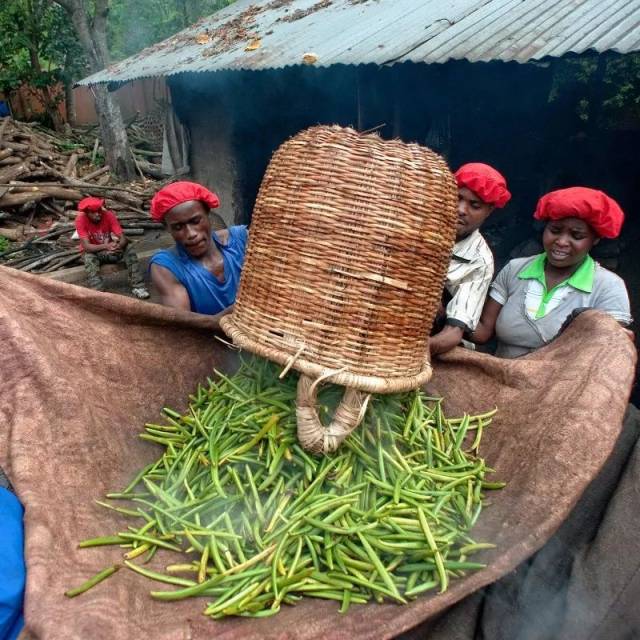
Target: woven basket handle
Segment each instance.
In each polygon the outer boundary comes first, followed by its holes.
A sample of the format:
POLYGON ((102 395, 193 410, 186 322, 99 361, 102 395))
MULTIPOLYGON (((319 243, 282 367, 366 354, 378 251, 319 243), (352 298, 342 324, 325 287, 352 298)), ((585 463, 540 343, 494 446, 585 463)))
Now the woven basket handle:
POLYGON ((347 387, 340 403, 335 412, 332 422, 326 427, 322 424, 318 415, 317 404, 317 386, 311 378, 301 374, 298 383, 296 404, 297 430, 298 438, 303 448, 313 453, 330 453, 336 450, 347 436, 358 426, 363 419, 370 394, 347 387))

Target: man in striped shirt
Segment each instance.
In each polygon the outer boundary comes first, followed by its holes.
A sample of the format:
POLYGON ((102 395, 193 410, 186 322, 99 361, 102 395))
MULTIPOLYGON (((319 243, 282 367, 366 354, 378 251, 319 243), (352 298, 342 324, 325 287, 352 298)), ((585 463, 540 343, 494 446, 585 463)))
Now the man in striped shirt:
POLYGON ((496 207, 500 208, 506 205, 511 196, 504 177, 496 170, 488 165, 480 163, 468 163, 459 168, 455 175, 459 191, 458 218, 456 239, 445 283, 445 293, 449 298, 444 315, 444 327, 430 338, 430 350, 432 356, 447 352, 460 343, 465 332, 472 332, 477 326, 493 274, 494 262, 491 250, 478 229, 496 207))

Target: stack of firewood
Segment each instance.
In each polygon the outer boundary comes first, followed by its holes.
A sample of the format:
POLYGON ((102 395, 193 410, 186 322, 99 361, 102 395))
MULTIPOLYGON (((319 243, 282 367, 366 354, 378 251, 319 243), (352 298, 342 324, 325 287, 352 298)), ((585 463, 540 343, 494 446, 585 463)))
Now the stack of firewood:
POLYGON ((71 265, 79 259, 76 244, 72 239, 77 202, 86 196, 98 196, 106 199, 106 207, 116 212, 128 237, 142 235, 149 230, 163 227, 149 219, 148 209, 150 199, 162 183, 141 176, 140 181, 123 184, 115 182, 107 166, 99 167, 92 163, 96 150, 81 146, 75 136, 67 138, 33 123, 24 123, 5 117, 0 120, 0 234, 11 242, 8 249, 0 254, 0 264, 34 272, 48 272, 71 265))
MULTIPOLYGON (((158 141, 157 136, 150 136, 137 122, 140 114, 138 113, 126 123, 127 136, 129 144, 137 170, 142 175, 157 179, 167 178, 162 171, 162 140, 158 141)), ((75 128, 71 131, 72 139, 85 148, 92 149, 91 162, 93 163, 97 157, 105 154, 99 138, 97 125, 86 125, 75 128)))

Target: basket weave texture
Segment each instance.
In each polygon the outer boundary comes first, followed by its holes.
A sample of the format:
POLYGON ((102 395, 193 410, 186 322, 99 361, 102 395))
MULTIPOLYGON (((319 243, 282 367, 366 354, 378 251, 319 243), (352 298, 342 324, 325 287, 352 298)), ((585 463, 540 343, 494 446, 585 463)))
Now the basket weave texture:
POLYGON ((457 215, 457 187, 444 159, 425 147, 396 140, 386 142, 377 135, 362 135, 351 129, 334 126, 318 126, 305 130, 284 143, 274 154, 263 179, 256 201, 239 291, 233 314, 222 319, 223 328, 236 344, 248 350, 294 368, 311 377, 327 376, 330 381, 370 392, 393 392, 413 388, 429 380, 428 337, 440 300, 454 238, 457 215))

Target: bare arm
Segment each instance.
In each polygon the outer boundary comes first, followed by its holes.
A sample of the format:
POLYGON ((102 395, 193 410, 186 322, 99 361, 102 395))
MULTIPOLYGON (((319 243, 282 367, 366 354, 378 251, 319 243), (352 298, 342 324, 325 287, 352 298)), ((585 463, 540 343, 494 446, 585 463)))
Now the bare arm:
POLYGON ((449 351, 459 344, 463 336, 463 330, 461 327, 450 325, 446 325, 441 331, 429 339, 429 346, 431 355, 434 356, 449 351))
POLYGON ((91 244, 87 238, 80 238, 80 242, 82 247, 85 252, 90 253, 95 253, 105 251, 110 251, 110 244, 106 243, 102 244, 91 244))
MULTIPOLYGON (((168 269, 156 264, 151 264, 151 280, 160 295, 162 305, 189 311, 191 310, 190 300, 186 288, 176 280, 174 276, 168 269)), ((212 316, 218 328, 220 319, 224 316, 233 311, 234 305, 231 306, 212 316)))
POLYGON ((490 340, 494 335, 496 322, 503 305, 499 303, 494 299, 489 296, 486 299, 479 322, 474 332, 470 336, 471 340, 478 344, 483 344, 490 340))
POLYGON ((152 264, 150 272, 151 274, 151 280, 161 297, 161 304, 178 309, 191 310, 190 300, 186 289, 174 276, 169 270, 156 264, 152 264))

